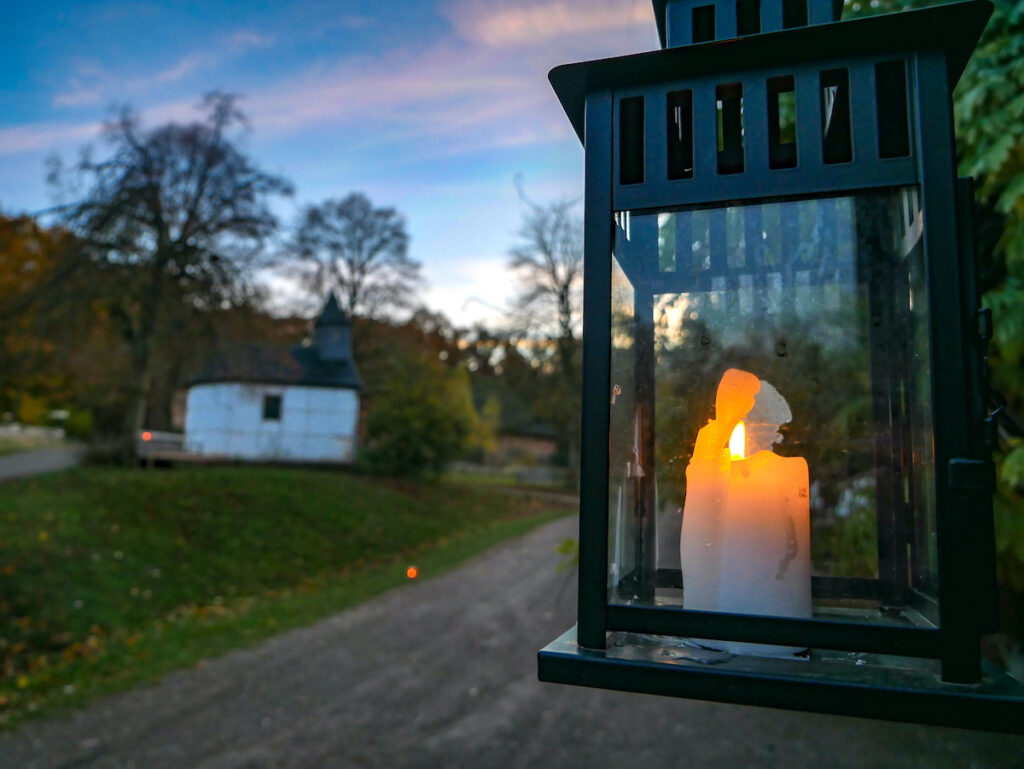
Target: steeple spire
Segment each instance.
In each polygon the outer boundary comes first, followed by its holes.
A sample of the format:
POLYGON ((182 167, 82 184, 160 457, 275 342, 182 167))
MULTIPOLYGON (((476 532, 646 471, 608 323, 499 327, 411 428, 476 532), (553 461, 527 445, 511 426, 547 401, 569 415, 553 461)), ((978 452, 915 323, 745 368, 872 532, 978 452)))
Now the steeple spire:
POLYGON ((327 299, 316 322, 316 328, 327 326, 336 325, 351 326, 350 321, 347 315, 341 308, 333 289, 329 294, 327 299))
POLYGON ((341 308, 336 296, 332 290, 329 295, 314 325, 313 341, 312 345, 322 360, 336 362, 351 360, 352 356, 351 347, 351 322, 348 316, 341 308))

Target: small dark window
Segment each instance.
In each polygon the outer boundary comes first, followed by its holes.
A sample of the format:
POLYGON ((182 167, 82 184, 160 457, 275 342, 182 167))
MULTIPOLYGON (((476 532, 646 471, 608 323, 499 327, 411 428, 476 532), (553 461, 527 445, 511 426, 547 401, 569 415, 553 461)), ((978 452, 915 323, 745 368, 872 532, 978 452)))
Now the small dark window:
POLYGON ((263 421, 280 421, 282 408, 282 397, 279 395, 265 395, 263 401, 263 421))
POLYGON ((744 171, 743 138, 743 124, 742 85, 738 83, 717 86, 716 91, 718 150, 718 173, 723 174, 738 173, 744 171))
POLYGON ((821 72, 820 77, 822 126, 823 130, 823 159, 826 164, 852 161, 852 142, 848 71, 844 69, 835 69, 821 72))
POLYGON ((737 0, 736 5, 737 27, 737 35, 742 36, 756 34, 760 32, 760 0, 737 0))
POLYGON ((768 79, 767 86, 768 95, 769 137, 769 164, 772 169, 796 167, 797 163, 797 150, 795 130, 796 120, 796 112, 794 78, 790 76, 782 76, 768 79))
POLYGON ((699 43, 715 40, 715 9, 713 5, 708 5, 699 7, 693 9, 692 13, 693 31, 693 43, 699 43))
POLYGON ((902 60, 878 63, 875 67, 876 79, 876 101, 878 125, 879 151, 882 158, 902 157, 910 154, 910 148, 905 65, 902 60))
POLYGON ((622 99, 619 104, 620 114, 619 138, 620 142, 620 183, 625 185, 644 182, 644 98, 639 96, 622 99))
POLYGON ((807 26, 808 22, 808 0, 783 0, 783 27, 786 29, 807 26))
POLYGON ((673 180, 693 177, 693 139, 692 94, 690 90, 669 92, 667 96, 667 144, 668 178, 673 180))

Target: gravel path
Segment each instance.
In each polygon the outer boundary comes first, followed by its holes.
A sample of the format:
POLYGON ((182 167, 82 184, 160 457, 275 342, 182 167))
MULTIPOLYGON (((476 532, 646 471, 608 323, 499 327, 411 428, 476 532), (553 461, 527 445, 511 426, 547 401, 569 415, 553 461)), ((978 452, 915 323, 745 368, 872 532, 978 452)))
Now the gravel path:
POLYGON ((85 455, 85 448, 81 446, 63 446, 61 447, 47 448, 13 454, 0 458, 0 482, 52 472, 68 468, 79 464, 85 455))
POLYGON ((109 698, 69 717, 31 724, 0 738, 0 768, 234 769, 379 767, 612 769, 804 767, 925 769, 1024 766, 1024 738, 713 704, 541 684, 536 681, 535 652, 573 622, 575 588, 556 572, 556 543, 574 533, 575 519, 562 519, 519 540, 507 542, 441 578, 413 583, 320 623, 168 677, 156 686, 109 698))

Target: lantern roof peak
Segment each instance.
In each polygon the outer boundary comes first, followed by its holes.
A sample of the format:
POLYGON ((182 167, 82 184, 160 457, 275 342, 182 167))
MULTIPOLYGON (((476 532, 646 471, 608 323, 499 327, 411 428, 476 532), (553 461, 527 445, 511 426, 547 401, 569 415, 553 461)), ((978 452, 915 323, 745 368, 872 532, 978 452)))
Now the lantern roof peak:
MULTIPOLYGON (((936 50, 945 54, 950 89, 956 85, 993 10, 991 0, 965 0, 926 8, 836 22, 824 23, 719 40, 667 47, 662 50, 558 66, 550 71, 549 80, 578 137, 584 141, 584 108, 587 93, 656 84, 667 80, 718 74, 723 72, 802 64, 815 61, 874 54, 889 54, 895 51, 936 50)), ((664 4, 666 13, 678 3, 685 3, 691 9, 704 0, 655 0, 655 9, 664 4)), ((663 13, 658 25, 665 24, 663 13)))
POLYGON ((782 0, 681 0, 652 0, 661 46, 665 48, 711 41, 839 21, 843 10, 843 0, 804 0, 793 3, 782 0))

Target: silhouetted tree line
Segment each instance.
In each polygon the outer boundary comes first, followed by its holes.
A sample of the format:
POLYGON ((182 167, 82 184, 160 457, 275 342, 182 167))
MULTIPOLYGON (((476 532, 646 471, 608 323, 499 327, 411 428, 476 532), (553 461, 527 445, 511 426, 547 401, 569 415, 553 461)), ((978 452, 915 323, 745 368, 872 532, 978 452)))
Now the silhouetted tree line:
MULTIPOLYGON (((245 119, 234 96, 212 92, 202 100, 200 120, 146 128, 131 108, 120 109, 104 128, 102 153, 84 147, 76 163, 50 160, 48 178, 58 203, 40 216, 0 217, 0 417, 36 424, 58 421, 74 434, 97 437, 124 453, 140 429, 171 429, 175 398, 216 350, 258 342, 285 345, 301 343, 310 330, 307 318, 272 313, 267 276, 286 286, 292 306, 308 316, 332 290, 355 321, 355 356, 367 382, 365 408, 395 409, 404 397, 425 402, 439 392, 442 407, 429 434, 439 434, 437 424, 456 425, 450 445, 483 453, 492 448, 503 402, 532 415, 523 421, 557 424, 564 446, 571 444, 564 400, 573 376, 564 377, 577 345, 562 302, 558 335, 529 334, 529 346, 519 344, 525 333, 456 330, 443 315, 416 308, 423 281, 419 263, 410 257, 405 220, 394 207, 377 207, 361 192, 305 206, 291 226, 283 227, 273 205, 295 192, 290 180, 263 170, 244 148, 245 119), (401 383, 424 383, 423 393, 401 392, 401 383), (412 313, 405 322, 394 319, 399 310, 412 313)), ((409 447, 385 450, 383 420, 366 413, 363 421, 380 465, 399 471, 395 456, 411 456, 409 447)), ((527 221, 557 228, 569 222, 555 208, 545 221, 538 206, 527 221)), ((527 239, 514 257, 520 267, 532 260, 527 239)), ((540 293, 552 290, 535 276, 540 293)), ((422 467, 438 465, 431 457, 422 467)))

